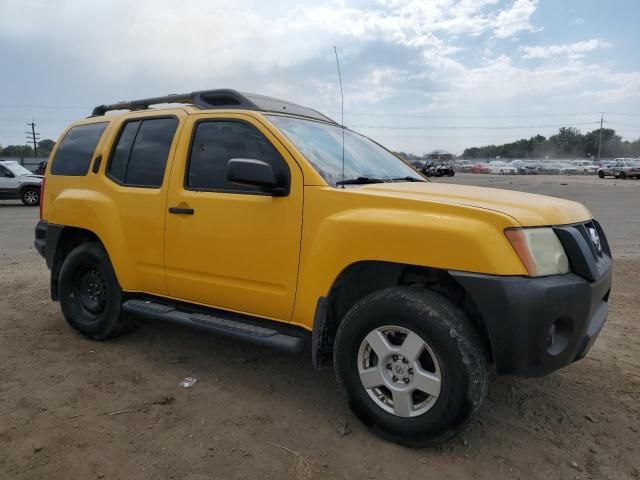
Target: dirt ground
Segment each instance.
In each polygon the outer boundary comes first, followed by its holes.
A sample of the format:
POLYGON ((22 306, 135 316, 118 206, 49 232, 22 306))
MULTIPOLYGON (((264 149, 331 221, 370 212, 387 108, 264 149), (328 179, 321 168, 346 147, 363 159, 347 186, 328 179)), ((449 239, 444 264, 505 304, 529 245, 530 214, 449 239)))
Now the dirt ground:
POLYGON ((350 412, 330 370, 318 372, 312 368, 308 352, 296 356, 162 324, 147 323, 128 336, 102 343, 87 341, 68 329, 57 305, 49 300, 47 267, 31 245, 38 210, 0 201, 0 479, 180 479, 309 478, 301 467, 307 466, 313 479, 463 479, 529 478, 544 479, 640 479, 640 181, 601 180, 589 177, 504 177, 485 175, 458 175, 449 181, 551 194, 584 202, 601 221, 615 252, 615 274, 609 319, 598 341, 585 359, 543 379, 493 378, 489 394, 477 418, 461 436, 436 449, 413 450, 387 443, 368 432, 350 412), (185 376, 195 376, 199 381, 188 391, 177 386, 185 376))

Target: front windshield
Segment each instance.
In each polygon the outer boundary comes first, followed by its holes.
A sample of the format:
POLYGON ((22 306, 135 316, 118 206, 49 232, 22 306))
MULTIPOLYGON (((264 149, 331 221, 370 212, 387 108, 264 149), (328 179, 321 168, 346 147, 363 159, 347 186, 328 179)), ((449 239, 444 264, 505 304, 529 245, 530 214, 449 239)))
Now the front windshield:
POLYGON ((362 178, 377 179, 386 181, 408 177, 418 180, 424 180, 416 171, 394 155, 371 140, 361 135, 347 129, 325 123, 283 116, 269 115, 269 120, 281 130, 283 134, 287 137, 321 175, 329 185, 335 186, 342 180, 346 180, 362 178), (344 130, 344 179, 342 172, 342 138, 344 130))
POLYGON ((33 175, 33 173, 18 163, 16 162, 6 162, 8 163, 4 163, 4 166, 10 170, 13 174, 17 176, 28 175, 33 175))

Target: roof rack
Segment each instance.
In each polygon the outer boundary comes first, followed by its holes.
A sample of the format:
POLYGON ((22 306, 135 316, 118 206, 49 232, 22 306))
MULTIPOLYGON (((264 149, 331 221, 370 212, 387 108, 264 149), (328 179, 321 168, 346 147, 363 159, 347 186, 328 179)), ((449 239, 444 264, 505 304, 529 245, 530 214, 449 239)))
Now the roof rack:
POLYGON ((174 94, 158 97, 120 102, 113 104, 95 106, 90 116, 103 116, 107 111, 120 110, 131 110, 131 111, 148 109, 152 105, 177 103, 188 104, 200 109, 241 109, 283 113, 287 113, 332 123, 337 124, 334 120, 313 109, 275 98, 249 93, 245 93, 230 89, 218 89, 214 90, 205 90, 182 94, 174 94))

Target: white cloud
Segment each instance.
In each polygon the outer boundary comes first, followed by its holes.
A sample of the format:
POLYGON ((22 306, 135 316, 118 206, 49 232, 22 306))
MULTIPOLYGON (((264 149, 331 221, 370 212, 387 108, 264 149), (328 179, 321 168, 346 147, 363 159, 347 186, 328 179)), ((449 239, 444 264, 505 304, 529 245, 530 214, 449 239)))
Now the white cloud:
POLYGON ((237 2, 233 0, 197 0, 186 2, 176 2, 168 0, 117 0, 102 3, 68 0, 52 3, 26 0, 22 2, 1 2, 0 7, 0 37, 27 38, 34 42, 46 42, 49 48, 85 63, 91 63, 103 75, 121 78, 139 71, 155 71, 161 75, 174 75, 182 69, 182 74, 192 78, 196 69, 204 79, 215 72, 218 77, 232 77, 247 68, 262 72, 302 63, 338 41, 348 45, 350 41, 382 41, 404 46, 420 48, 427 54, 445 55, 455 52, 458 48, 443 40, 442 35, 478 35, 492 31, 498 38, 506 38, 522 31, 534 31, 529 20, 538 0, 516 0, 507 8, 496 10, 497 0, 380 0, 377 5, 355 8, 333 0, 300 5, 276 15, 259 2, 237 2))
POLYGON ((530 21, 532 14, 536 11, 538 0, 516 0, 510 8, 502 10, 496 17, 493 22, 494 30, 495 35, 499 38, 507 38, 522 31, 536 31, 541 30, 534 28, 530 21))
POLYGON ((611 43, 597 39, 591 39, 569 44, 541 46, 523 46, 519 49, 524 52, 523 58, 530 59, 545 59, 557 56, 564 55, 574 59, 582 57, 586 53, 601 48, 608 48, 612 46, 611 43))
MULTIPOLYGON (((34 55, 24 47, 31 45, 52 66, 36 91, 42 93, 43 103, 78 103, 77 95, 96 103, 191 89, 224 87, 239 88, 284 98, 335 113, 338 95, 333 44, 337 45, 340 52, 347 111, 432 112, 456 114, 559 109, 566 111, 583 111, 585 102, 598 103, 604 110, 604 102, 634 101, 620 108, 627 110, 640 103, 640 72, 618 73, 609 66, 592 65, 579 57, 593 50, 610 46, 605 40, 593 39, 565 45, 521 46, 519 51, 524 59, 541 59, 534 66, 513 54, 496 56, 493 51, 512 51, 517 34, 542 30, 534 21, 538 0, 417 0, 379 0, 375 3, 358 2, 352 5, 343 0, 304 0, 293 8, 284 0, 193 0, 178 3, 173 0, 113 0, 109 2, 62 0, 54 3, 31 0, 0 2, 0 54, 12 54, 12 71, 22 71, 34 55)), ((16 103, 34 104, 30 90, 18 85, 12 91, 25 90, 23 99, 16 97, 16 103)), ((0 76, 0 91, 4 89, 13 76, 0 76)), ((442 145, 456 152, 454 145, 442 145)))

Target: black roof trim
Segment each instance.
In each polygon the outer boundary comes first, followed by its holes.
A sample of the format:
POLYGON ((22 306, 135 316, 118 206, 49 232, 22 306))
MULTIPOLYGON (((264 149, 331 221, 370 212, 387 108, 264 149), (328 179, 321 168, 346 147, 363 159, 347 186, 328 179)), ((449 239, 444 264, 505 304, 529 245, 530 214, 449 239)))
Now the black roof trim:
POLYGON ((200 109, 241 109, 292 114, 332 123, 337 123, 330 118, 313 109, 295 104, 287 101, 257 94, 245 93, 230 89, 217 89, 211 90, 196 91, 183 94, 174 94, 158 97, 120 102, 113 104, 95 106, 91 116, 103 116, 107 111, 120 110, 131 110, 131 111, 148 109, 152 105, 174 103, 189 104, 200 109))

